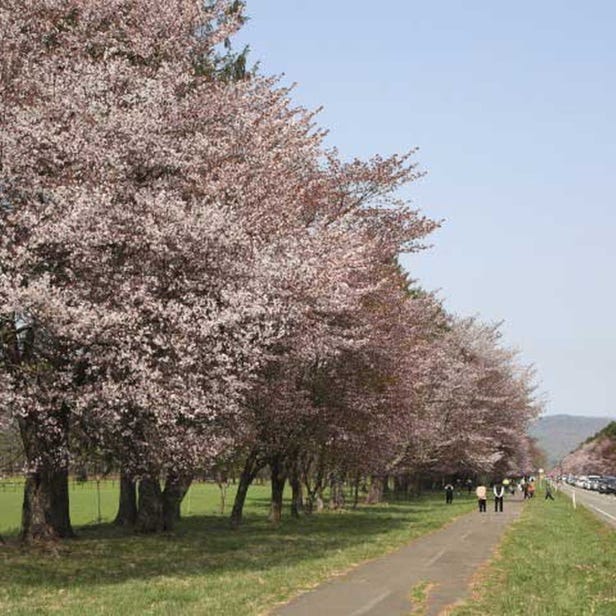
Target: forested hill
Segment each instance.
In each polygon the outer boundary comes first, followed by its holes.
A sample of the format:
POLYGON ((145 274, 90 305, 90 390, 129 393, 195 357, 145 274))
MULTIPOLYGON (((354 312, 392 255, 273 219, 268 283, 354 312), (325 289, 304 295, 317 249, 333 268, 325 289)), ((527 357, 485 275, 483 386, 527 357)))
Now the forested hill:
POLYGON ((616 422, 611 422, 596 434, 586 440, 577 450, 565 457, 562 463, 563 472, 575 474, 588 474, 611 475, 616 474, 616 422))
POLYGON ((530 430, 530 435, 537 439, 538 444, 546 453, 549 466, 553 466, 576 448, 588 438, 594 435, 606 426, 614 418, 602 417, 593 417, 575 416, 561 414, 541 417, 533 424, 530 430))

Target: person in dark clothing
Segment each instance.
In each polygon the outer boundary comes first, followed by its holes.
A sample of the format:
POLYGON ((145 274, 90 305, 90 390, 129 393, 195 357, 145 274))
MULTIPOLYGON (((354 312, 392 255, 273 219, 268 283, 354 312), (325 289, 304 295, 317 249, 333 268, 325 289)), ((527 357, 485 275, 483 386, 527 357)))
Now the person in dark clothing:
POLYGON ((550 484, 548 483, 546 483, 546 489, 545 500, 549 499, 551 500, 555 500, 553 496, 551 491, 550 484))
POLYGON ((448 483, 445 487, 446 500, 446 504, 452 504, 453 500, 454 490, 454 486, 450 483, 448 483))
POLYGON ((501 483, 498 483, 493 486, 495 512, 503 512, 503 505, 505 489, 501 483))

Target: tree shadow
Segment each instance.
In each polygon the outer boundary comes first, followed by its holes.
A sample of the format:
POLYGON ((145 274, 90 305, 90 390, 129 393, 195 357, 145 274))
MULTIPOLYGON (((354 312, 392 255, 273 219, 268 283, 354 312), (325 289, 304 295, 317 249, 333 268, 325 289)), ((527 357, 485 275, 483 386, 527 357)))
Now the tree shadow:
MULTIPOLYGON (((238 530, 231 529, 227 518, 211 515, 187 517, 180 522, 175 532, 156 535, 136 535, 108 524, 80 527, 78 538, 58 545, 53 549, 3 549, 2 579, 5 585, 60 588, 74 586, 108 585, 134 579, 142 580, 163 575, 192 576, 225 574, 248 571, 265 571, 272 567, 292 567, 298 563, 321 559, 329 554, 366 541, 379 535, 406 528, 413 519, 421 518, 430 507, 428 503, 417 501, 412 503, 365 507, 350 511, 321 513, 299 519, 284 519, 278 527, 272 526, 262 514, 249 513, 238 530)), ((255 499, 255 505, 264 510, 266 499, 255 499)))

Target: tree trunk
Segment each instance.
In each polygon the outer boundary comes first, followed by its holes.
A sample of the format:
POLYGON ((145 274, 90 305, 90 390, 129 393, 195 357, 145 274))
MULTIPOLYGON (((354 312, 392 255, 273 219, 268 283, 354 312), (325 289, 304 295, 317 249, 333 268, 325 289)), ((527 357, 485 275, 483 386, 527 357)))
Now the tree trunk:
POLYGON ((55 421, 54 430, 48 442, 41 437, 41 426, 36 423, 36 418, 27 417, 20 419, 19 426, 27 462, 33 466, 37 465, 37 469, 28 475, 25 482, 22 515, 21 540, 25 543, 54 540, 74 536, 70 520, 68 474, 68 410, 63 406, 54 416, 55 421), (60 462, 48 459, 49 454, 60 452, 66 457, 60 462))
POLYGON ((120 483, 120 490, 118 511, 115 519, 114 524, 118 526, 130 527, 134 526, 137 520, 137 497, 136 482, 125 472, 121 470, 120 483))
POLYGON ((361 476, 358 474, 355 479, 353 485, 353 504, 352 508, 355 509, 357 508, 359 501, 359 488, 360 486, 361 476))
POLYGON ((324 510, 324 506, 323 487, 321 486, 317 489, 315 501, 316 509, 317 512, 321 512, 324 510))
POLYGON ((296 466, 293 467, 289 480, 292 489, 291 512, 291 516, 295 518, 299 518, 300 514, 303 510, 304 506, 303 497, 303 489, 296 466))
POLYGON ((329 509, 336 510, 344 507, 345 502, 343 485, 341 480, 337 473, 332 475, 330 482, 330 492, 329 509))
POLYGON ((316 464, 316 471, 312 473, 312 465, 310 460, 305 460, 301 470, 301 474, 306 491, 306 495, 305 510, 307 514, 312 514, 316 508, 317 511, 322 511, 323 507, 322 490, 323 492, 323 484, 325 477, 325 467, 322 452, 320 452, 316 464))
POLYGON ((411 492, 413 496, 420 496, 422 492, 422 479, 420 475, 416 475, 410 479, 410 486, 411 492))
POLYGON ((219 489, 220 497, 220 514, 224 515, 226 503, 228 488, 231 483, 235 483, 235 478, 230 478, 226 470, 219 469, 215 474, 215 480, 217 485, 219 489))
POLYGON ((169 473, 166 479, 164 491, 162 495, 163 503, 163 520, 164 530, 170 531, 174 530, 176 522, 180 520, 181 514, 181 503, 191 485, 192 477, 188 476, 181 476, 173 473, 169 473))
POLYGON ((159 481, 157 477, 147 476, 139 480, 138 495, 138 510, 136 524, 136 531, 143 533, 155 533, 164 530, 163 505, 163 499, 159 481))
POLYGON ((382 492, 383 498, 386 498, 391 495, 391 492, 389 479, 389 475, 383 475, 382 480, 382 492))
POLYGON ((241 523, 245 501, 248 489, 257 474, 264 464, 259 460, 255 452, 251 452, 246 461, 243 469, 240 475, 238 486, 230 518, 231 528, 238 528, 241 523))
POLYGON ((74 536, 70 520, 69 509, 68 470, 47 469, 32 473, 26 479, 23 502, 21 540, 28 544, 39 541, 47 541, 74 536))
POLYGON ((410 475, 406 474, 394 476, 394 490, 396 497, 401 498, 407 497, 409 491, 410 475))
POLYGON ((273 524, 277 524, 280 522, 282 515, 283 497, 284 487, 286 480, 286 475, 284 470, 284 466, 280 457, 275 457, 270 461, 271 473, 271 506, 269 519, 273 524))
POLYGON ((381 476, 374 475, 371 477, 371 481, 367 496, 366 497, 366 504, 376 504, 382 502, 383 498, 383 477, 381 476))

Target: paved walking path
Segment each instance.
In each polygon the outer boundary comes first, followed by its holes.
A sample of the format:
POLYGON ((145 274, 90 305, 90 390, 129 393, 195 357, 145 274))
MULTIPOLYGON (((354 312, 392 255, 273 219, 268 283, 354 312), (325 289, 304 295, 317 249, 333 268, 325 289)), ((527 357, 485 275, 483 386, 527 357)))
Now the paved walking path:
POLYGON ((480 514, 477 510, 461 517, 444 528, 417 539, 408 545, 389 555, 359 566, 344 576, 338 577, 302 595, 274 612, 274 616, 389 616, 408 615, 411 609, 410 594, 413 587, 424 582, 434 584, 428 595, 426 616, 437 616, 448 606, 467 596, 472 575, 481 564, 490 559, 506 528, 520 513, 522 506, 521 498, 517 495, 506 500, 503 513, 494 513, 492 502, 488 501, 488 512, 480 514))

